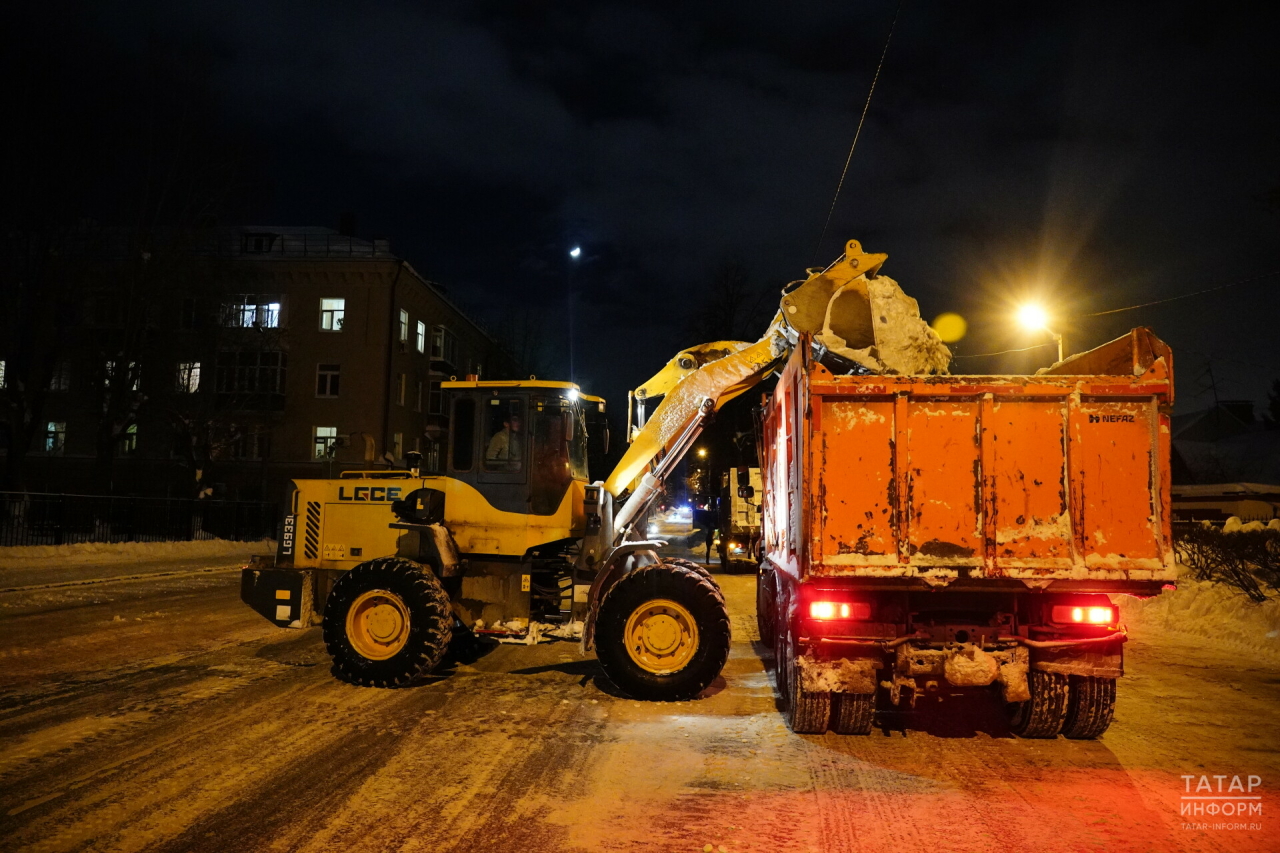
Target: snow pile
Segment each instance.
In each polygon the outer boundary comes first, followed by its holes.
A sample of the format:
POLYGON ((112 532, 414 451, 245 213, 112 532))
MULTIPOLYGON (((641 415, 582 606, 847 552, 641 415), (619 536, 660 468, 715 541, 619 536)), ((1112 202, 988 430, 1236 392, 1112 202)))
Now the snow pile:
POLYGON ((1146 600, 1117 595, 1122 622, 1139 640, 1145 632, 1160 631, 1206 639, 1215 645, 1238 651, 1245 651, 1251 656, 1280 662, 1280 601, 1274 598, 1259 604, 1252 602, 1242 593, 1226 585, 1209 581, 1198 581, 1186 576, 1178 581, 1178 589, 1146 600))
POLYGON ((848 285, 837 290, 829 302, 822 332, 815 335, 815 340, 836 354, 877 373, 916 375, 946 374, 951 358, 951 352, 930 326, 921 318, 917 301, 907 295, 893 279, 882 275, 872 279, 857 279, 865 286, 875 344, 845 339, 832 329, 832 314, 834 304, 844 291, 855 292, 862 290, 848 285))
POLYGON ((104 564, 108 563, 162 561, 212 557, 247 556, 255 554, 275 554, 276 544, 273 540, 246 542, 213 539, 195 541, 177 542, 84 543, 65 545, 49 545, 0 548, 0 569, 25 568, 44 563, 55 563, 63 565, 104 564))

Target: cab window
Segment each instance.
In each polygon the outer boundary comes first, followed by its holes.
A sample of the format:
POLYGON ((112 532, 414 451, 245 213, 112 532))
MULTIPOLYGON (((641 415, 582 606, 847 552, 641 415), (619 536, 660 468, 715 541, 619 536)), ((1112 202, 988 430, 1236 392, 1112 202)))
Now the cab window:
POLYGON ((461 472, 469 471, 473 468, 475 434, 475 399, 459 398, 454 401, 453 415, 450 432, 452 443, 451 466, 454 471, 461 472))
POLYGON ((484 410, 485 437, 484 470, 492 472, 521 472, 525 463, 526 436, 522 401, 518 398, 501 398, 496 397, 487 401, 484 410))

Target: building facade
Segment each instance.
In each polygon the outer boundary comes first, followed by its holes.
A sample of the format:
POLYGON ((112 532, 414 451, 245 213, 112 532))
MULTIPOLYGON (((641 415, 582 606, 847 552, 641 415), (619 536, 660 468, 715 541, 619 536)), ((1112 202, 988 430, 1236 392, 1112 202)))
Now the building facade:
MULTIPOLYGON (((408 450, 422 453, 426 470, 440 470, 449 426, 439 384, 453 377, 513 378, 516 367, 496 339, 459 309, 441 288, 392 253, 386 241, 358 239, 329 229, 248 227, 213 229, 185 250, 184 262, 173 265, 172 282, 149 291, 147 304, 122 311, 145 316, 142 322, 96 304, 86 309, 82 332, 58 359, 50 377, 40 420, 44 427, 30 448, 26 478, 29 491, 82 491, 110 455, 110 490, 118 494, 204 495, 228 499, 280 500, 292 478, 334 476, 341 470, 401 465, 408 450)), ((110 304, 118 288, 103 288, 104 304, 110 304)))

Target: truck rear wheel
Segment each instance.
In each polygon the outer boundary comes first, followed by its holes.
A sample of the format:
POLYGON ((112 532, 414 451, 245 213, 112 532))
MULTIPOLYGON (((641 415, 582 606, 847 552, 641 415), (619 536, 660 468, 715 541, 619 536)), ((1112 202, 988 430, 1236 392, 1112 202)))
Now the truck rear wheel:
POLYGON ((794 639, 789 631, 782 645, 784 661, 778 664, 779 685, 783 692, 786 719, 793 732, 800 733, 823 734, 827 729, 832 709, 832 694, 828 692, 815 692, 804 690, 796 658, 794 639))
POLYGON ((875 715, 875 694, 866 694, 841 693, 834 694, 831 727, 836 733, 848 735, 865 735, 870 733, 873 727, 875 715))
POLYGON ((1062 732, 1066 737, 1076 739, 1093 739, 1104 733, 1113 720, 1116 696, 1116 679, 1087 676, 1070 676, 1070 682, 1068 708, 1062 732))
POLYGON ((410 561, 388 556, 358 565, 337 579, 327 601, 323 619, 323 637, 338 676, 349 683, 372 687, 396 687, 405 685, 428 673, 440 663, 451 640, 453 618, 448 598, 435 574, 410 561))
POLYGON ((729 618, 722 593, 708 575, 680 563, 665 561, 637 569, 614 584, 599 606, 595 636, 598 659, 607 676, 619 689, 632 698, 659 701, 677 701, 695 698, 718 677, 728 657, 730 642, 729 618))
POLYGON ((1067 713, 1068 685, 1067 675, 1032 670, 1028 673, 1030 699, 1025 702, 1008 704, 1010 729, 1017 735, 1027 738, 1051 738, 1056 736, 1062 728, 1067 713))

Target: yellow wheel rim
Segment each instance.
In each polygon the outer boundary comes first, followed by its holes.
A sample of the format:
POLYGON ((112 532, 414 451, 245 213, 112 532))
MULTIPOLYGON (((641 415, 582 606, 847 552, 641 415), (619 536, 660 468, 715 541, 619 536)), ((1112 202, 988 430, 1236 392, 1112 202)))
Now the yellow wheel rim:
POLYGON ((410 621, 409 609, 402 598, 386 590, 368 590, 359 596, 349 609, 346 619, 346 635, 353 648, 364 657, 373 660, 385 660, 400 652, 406 644, 409 635, 410 621))
POLYGON ((686 608, 671 600, 657 599, 646 602, 634 610, 627 622, 624 637, 628 653, 633 661, 644 670, 661 675, 677 672, 689 664, 698 647, 699 637, 696 621, 686 608))

